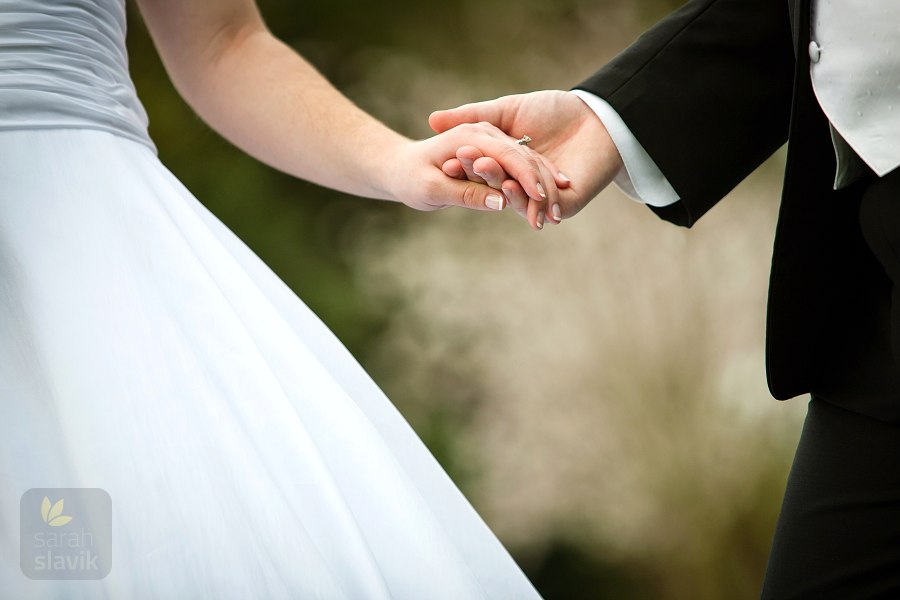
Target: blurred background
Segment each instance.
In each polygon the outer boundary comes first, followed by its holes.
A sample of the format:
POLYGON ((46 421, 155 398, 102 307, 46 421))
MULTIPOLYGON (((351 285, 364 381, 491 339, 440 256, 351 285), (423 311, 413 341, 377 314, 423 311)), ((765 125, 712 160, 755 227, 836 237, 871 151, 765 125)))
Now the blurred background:
MULTIPOLYGON (((775 402, 765 385, 763 342, 767 279, 784 157, 776 154, 689 232, 667 224, 611 187, 572 220, 536 233, 513 213, 470 213, 457 209, 420 214, 395 204, 352 198, 286 177, 242 155, 199 121, 173 91, 137 13, 131 5, 129 45, 133 77, 151 118, 150 128, 165 164, 217 215, 256 251, 338 335, 403 413, 547 599, 642 598, 680 599, 757 598, 783 489, 807 401, 775 402)), ((532 89, 571 88, 626 46, 645 28, 681 4, 676 0, 395 0, 370 4, 352 0, 259 0, 269 28, 304 55, 357 103, 409 137, 428 136, 427 115, 435 109, 532 89)))

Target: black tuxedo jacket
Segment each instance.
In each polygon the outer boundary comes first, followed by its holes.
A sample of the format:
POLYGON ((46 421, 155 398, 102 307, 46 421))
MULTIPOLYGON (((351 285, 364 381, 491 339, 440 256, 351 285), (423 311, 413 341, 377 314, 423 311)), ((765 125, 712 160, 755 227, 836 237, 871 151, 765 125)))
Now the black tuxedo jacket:
POLYGON ((787 140, 788 156, 769 290, 766 351, 769 389, 778 400, 809 392, 839 395, 848 384, 840 373, 850 367, 863 371, 855 385, 872 386, 871 393, 884 395, 887 383, 866 378, 864 357, 852 351, 862 343, 890 357, 889 307, 885 306, 884 276, 859 234, 858 205, 849 199, 855 188, 833 191, 835 161, 828 123, 813 94, 809 73, 809 0, 693 0, 655 26, 593 76, 577 86, 604 98, 615 108, 682 198, 676 205, 652 210, 668 221, 689 227, 787 140))

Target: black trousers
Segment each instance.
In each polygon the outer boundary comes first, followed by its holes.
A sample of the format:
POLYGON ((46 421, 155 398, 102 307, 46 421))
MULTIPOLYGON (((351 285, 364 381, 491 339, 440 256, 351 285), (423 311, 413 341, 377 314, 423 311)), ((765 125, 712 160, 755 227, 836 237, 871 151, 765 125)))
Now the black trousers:
POLYGON ((900 426, 870 418, 813 397, 790 475, 768 565, 762 596, 765 600, 800 599, 831 599, 900 598, 900 426))
POLYGON ((829 395, 813 394, 789 478, 769 560, 762 596, 766 600, 900 598, 900 424, 889 414, 892 403, 900 411, 900 392, 892 391, 900 366, 900 221, 900 169, 880 179, 865 181, 858 196, 859 232, 874 263, 873 276, 883 278, 858 293, 885 295, 870 305, 883 311, 884 335, 881 340, 856 339, 841 362, 845 366, 841 386, 834 386, 829 395))

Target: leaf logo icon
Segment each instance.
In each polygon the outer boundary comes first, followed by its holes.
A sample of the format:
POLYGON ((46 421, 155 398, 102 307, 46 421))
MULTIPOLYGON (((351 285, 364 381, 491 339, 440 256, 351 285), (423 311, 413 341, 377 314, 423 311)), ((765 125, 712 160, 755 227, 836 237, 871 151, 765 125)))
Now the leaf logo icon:
POLYGON ((44 522, 51 526, 61 526, 66 524, 73 520, 71 516, 62 515, 64 504, 64 500, 61 499, 51 506, 51 502, 46 495, 41 504, 41 514, 44 522))

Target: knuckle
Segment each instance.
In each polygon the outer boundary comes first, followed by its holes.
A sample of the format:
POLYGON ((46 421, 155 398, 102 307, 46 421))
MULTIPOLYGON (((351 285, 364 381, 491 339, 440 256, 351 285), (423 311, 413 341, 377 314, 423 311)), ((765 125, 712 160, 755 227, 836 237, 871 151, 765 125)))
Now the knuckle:
POLYGON ((512 147, 506 146, 502 152, 502 157, 509 162, 509 166, 515 169, 520 177, 530 174, 537 175, 540 171, 540 165, 537 159, 533 156, 523 152, 517 147, 512 147))
POLYGON ((522 156, 517 148, 509 145, 505 145, 500 148, 499 155, 501 158, 508 159, 521 159, 522 156))
POLYGON ((483 205, 477 186, 473 185, 469 185, 464 188, 462 199, 463 206, 474 208, 478 208, 483 205))
POLYGON ((542 164, 542 160, 540 156, 532 150, 526 149, 524 154, 525 158, 530 168, 536 170, 540 168, 542 164))

